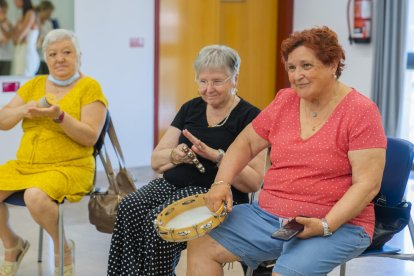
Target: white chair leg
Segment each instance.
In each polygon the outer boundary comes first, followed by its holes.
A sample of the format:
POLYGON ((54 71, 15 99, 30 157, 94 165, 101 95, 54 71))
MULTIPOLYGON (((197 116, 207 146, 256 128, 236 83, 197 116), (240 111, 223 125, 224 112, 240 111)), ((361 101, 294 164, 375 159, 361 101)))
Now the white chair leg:
POLYGON ((64 250, 63 223, 63 202, 62 204, 58 204, 59 208, 58 228, 59 233, 59 276, 63 276, 64 260, 64 250))
POLYGON ((413 247, 414 247, 414 226, 413 221, 411 215, 409 221, 408 226, 410 235, 413 247))
POLYGON ((341 265, 340 268, 340 276, 345 276, 346 270, 346 263, 345 263, 341 265))
POLYGON ((250 267, 248 267, 246 271, 245 276, 252 276, 253 274, 253 269, 250 267))
POLYGON ((40 225, 39 227, 39 231, 38 248, 38 261, 39 263, 42 262, 43 243, 43 229, 40 225))

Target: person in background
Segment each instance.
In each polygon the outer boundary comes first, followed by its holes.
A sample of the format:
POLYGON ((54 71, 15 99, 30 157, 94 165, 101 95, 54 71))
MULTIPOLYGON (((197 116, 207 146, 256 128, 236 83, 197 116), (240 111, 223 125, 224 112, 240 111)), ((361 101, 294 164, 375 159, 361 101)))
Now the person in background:
POLYGON ((39 28, 39 35, 37 43, 37 47, 40 58, 40 64, 38 72, 36 73, 37 75, 42 74, 49 74, 48 70, 47 65, 43 57, 41 48, 43 40, 47 33, 54 29, 51 19, 51 16, 54 10, 54 5, 49 1, 42 1, 36 8, 38 22, 39 28))
POLYGON ((11 40, 13 29, 13 27, 10 21, 7 17, 8 7, 8 3, 4 0, 0 0, 0 75, 10 75, 11 63, 13 53, 12 50, 11 40))
MULTIPOLYGON (((238 96, 236 91, 240 65, 240 57, 236 51, 224 45, 210 45, 201 49, 194 63, 195 75, 199 96, 187 102, 181 107, 170 126, 152 153, 151 165, 154 170, 162 175, 123 199, 118 211, 110 248, 107 275, 154 275, 158 276, 175 275, 175 268, 182 252, 186 247, 186 242, 168 242, 160 239, 154 226, 154 220, 163 209, 175 201, 191 195, 206 193, 209 189, 227 149, 237 136, 259 113, 258 109, 238 96), (200 171, 184 151, 186 145, 203 166, 205 171, 200 171)), ((245 165, 234 180, 233 189, 234 201, 238 203, 248 202, 248 193, 259 189, 263 176, 265 152, 245 165)))
MULTIPOLYGON (((58 226, 58 203, 66 199, 73 203, 78 201, 92 189, 95 171, 94 145, 98 138, 105 122, 107 101, 98 82, 92 78, 84 75, 80 71, 80 58, 81 54, 75 33, 67 30, 59 29, 48 32, 42 46, 46 62, 50 71, 50 75, 40 75, 25 83, 10 102, 0 110, 0 130, 8 130, 22 122, 23 136, 17 154, 17 160, 12 160, 0 166, 0 238, 5 249, 4 260, 0 266, 0 276, 14 275, 18 270, 20 264, 30 245, 29 241, 17 235, 11 228, 8 222, 9 214, 4 200, 15 192, 24 191, 24 201, 33 219, 49 233, 53 241, 55 256, 55 276, 58 271, 59 249, 58 226)), ((74 242, 64 238, 64 276, 73 275, 73 258, 74 242)))
POLYGON ((39 30, 36 18, 36 13, 31 1, 32 0, 14 0, 15 5, 17 8, 22 10, 22 17, 16 22, 13 35, 13 42, 15 46, 14 56, 12 62, 12 75, 21 75, 30 77, 35 75, 39 68, 40 62, 40 58, 37 49, 37 42, 39 34, 39 30))
POLYGON ((353 88, 339 81, 344 65, 345 55, 335 33, 327 27, 318 27, 295 32, 282 42, 281 53, 292 87, 278 91, 275 98, 237 138, 227 151, 214 182, 220 184, 212 186, 206 197, 206 204, 213 212, 224 200, 231 212, 222 224, 205 236, 188 242, 187 275, 223 275, 222 267, 224 263, 241 260, 253 269, 264 261, 277 259, 271 275, 326 275, 336 267, 362 253, 370 244, 374 232, 375 216, 372 200, 379 191, 385 162, 386 139, 379 110, 373 102, 353 88), (251 204, 243 204, 232 207, 231 187, 236 176, 255 155, 271 145, 271 167, 266 173, 258 201, 251 204), (272 234, 294 217, 305 229, 290 241, 284 241, 272 238, 272 234))

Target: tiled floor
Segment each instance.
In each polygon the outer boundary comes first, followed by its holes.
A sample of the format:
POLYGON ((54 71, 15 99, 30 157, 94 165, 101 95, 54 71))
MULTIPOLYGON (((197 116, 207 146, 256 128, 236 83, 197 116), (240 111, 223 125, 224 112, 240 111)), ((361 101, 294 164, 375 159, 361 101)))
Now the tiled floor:
MULTIPOLYGON (((79 203, 65 205, 65 224, 68 237, 74 240, 76 244, 76 275, 81 276, 102 276, 106 275, 106 267, 110 242, 110 235, 98 232, 88 221, 88 210, 87 208, 88 198, 86 198, 79 203)), ((38 235, 38 227, 33 221, 25 208, 12 206, 10 209, 11 223, 18 233, 20 235, 31 242, 31 246, 21 265, 20 271, 15 276, 44 276, 53 275, 53 255, 50 240, 46 233, 44 242, 43 263, 37 263, 38 235)), ((393 275, 403 276, 414 275, 414 262, 395 260, 387 258, 356 258, 347 264, 347 275, 354 276, 372 276, 393 275)), ((403 248, 403 252, 409 252, 414 253, 410 240, 408 230, 404 230, 391 241, 391 244, 403 248)), ((145 183, 154 176, 153 172, 147 168, 134 171, 139 185, 145 183)), ((243 276, 243 271, 237 262, 230 270, 225 269, 224 275, 229 276, 243 276)), ((414 178, 412 178, 409 184, 407 198, 414 203, 414 178)), ((177 269, 177 276, 185 276, 185 256, 181 261, 177 269)), ((333 276, 339 275, 339 269, 336 269, 328 275, 333 276)), ((97 180, 100 183, 104 182, 102 176, 97 180)), ((2 249, 0 249, 0 255, 2 255, 2 249)))

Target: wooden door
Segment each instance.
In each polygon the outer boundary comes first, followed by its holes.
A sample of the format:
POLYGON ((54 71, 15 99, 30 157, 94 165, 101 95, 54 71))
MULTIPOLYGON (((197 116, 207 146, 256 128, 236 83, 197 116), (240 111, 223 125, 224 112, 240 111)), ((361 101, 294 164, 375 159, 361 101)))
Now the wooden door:
POLYGON ((241 67, 238 86, 238 95, 262 109, 271 102, 275 94, 276 64, 276 48, 277 0, 271 0, 173 0, 159 0, 159 54, 158 107, 158 137, 161 137, 170 124, 180 106, 190 99, 198 96, 194 78, 193 62, 199 50, 206 45, 215 44, 225 44, 237 50, 241 57, 241 67))

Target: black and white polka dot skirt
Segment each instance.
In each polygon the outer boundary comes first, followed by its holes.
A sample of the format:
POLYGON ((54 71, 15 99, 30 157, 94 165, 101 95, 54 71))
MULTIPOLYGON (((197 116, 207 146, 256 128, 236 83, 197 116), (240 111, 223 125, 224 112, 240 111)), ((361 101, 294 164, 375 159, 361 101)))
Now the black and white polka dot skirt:
POLYGON ((158 214, 166 207, 172 203, 182 198, 196 194, 205 193, 209 190, 204 187, 197 187, 193 186, 182 188, 178 188, 170 184, 163 178, 158 178, 153 180, 136 192, 129 195, 122 200, 118 212, 111 243, 108 265, 108 275, 129 275, 150 276, 154 275, 161 276, 168 276, 175 275, 175 268, 179 260, 181 252, 186 248, 186 242, 181 242, 176 243, 165 241, 159 237, 154 227, 154 221, 158 214))

